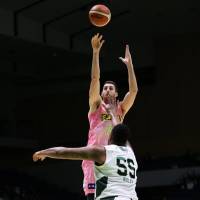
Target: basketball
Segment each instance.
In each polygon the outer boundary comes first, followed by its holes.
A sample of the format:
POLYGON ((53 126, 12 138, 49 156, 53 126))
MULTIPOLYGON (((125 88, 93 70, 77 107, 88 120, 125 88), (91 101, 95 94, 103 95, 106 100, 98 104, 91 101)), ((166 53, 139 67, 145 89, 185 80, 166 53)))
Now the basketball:
POLYGON ((99 27, 103 27, 103 26, 107 25, 111 18, 111 13, 108 7, 104 5, 100 4, 94 6, 90 9, 89 14, 89 18, 91 23, 95 26, 99 27))

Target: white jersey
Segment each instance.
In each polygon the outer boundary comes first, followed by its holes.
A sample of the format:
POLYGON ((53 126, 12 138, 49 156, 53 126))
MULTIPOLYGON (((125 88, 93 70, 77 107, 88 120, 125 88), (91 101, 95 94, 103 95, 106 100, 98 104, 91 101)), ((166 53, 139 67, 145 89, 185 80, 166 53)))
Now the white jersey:
POLYGON ((136 173, 138 166, 134 153, 131 147, 127 146, 107 145, 106 147, 105 145, 106 153, 106 160, 104 164, 99 166, 95 165, 96 190, 96 200, 99 200, 106 197, 112 197, 116 196, 129 199, 136 200, 138 199, 137 196, 135 189, 136 185, 137 177, 136 173))

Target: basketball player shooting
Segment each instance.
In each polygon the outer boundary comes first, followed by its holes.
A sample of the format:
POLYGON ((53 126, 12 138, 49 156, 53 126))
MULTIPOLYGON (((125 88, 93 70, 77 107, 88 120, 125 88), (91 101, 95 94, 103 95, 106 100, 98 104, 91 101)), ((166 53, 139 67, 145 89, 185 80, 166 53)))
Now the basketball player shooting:
MULTIPOLYGON (((121 102, 117 101, 118 93, 118 89, 116 84, 112 81, 106 81, 103 86, 102 91, 100 95, 100 76, 99 57, 100 51, 104 43, 103 36, 96 33, 92 38, 91 42, 93 53, 91 75, 91 80, 89 94, 89 107, 90 107, 88 115, 90 127, 88 135, 88 146, 93 145, 107 145, 110 135, 112 129, 114 125, 118 123, 122 123, 124 118, 126 114, 132 106, 134 102, 138 90, 137 83, 133 67, 132 60, 128 45, 126 45, 125 52, 125 57, 118 58, 125 64, 128 71, 128 76, 129 90, 126 94, 124 98, 121 102), (113 123, 113 116, 117 120, 113 123)), ((84 160, 82 163, 82 167, 84 175, 83 188, 87 199, 94 199, 95 188, 94 165, 94 161, 84 160)))

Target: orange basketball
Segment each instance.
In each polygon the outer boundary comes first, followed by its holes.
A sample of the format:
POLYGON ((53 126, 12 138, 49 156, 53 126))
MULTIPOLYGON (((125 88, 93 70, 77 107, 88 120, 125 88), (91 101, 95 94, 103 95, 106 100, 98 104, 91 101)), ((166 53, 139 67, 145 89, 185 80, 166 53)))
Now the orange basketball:
POLYGON ((101 27, 107 25, 111 18, 111 13, 108 7, 104 5, 100 4, 99 4, 94 6, 90 9, 89 13, 89 17, 90 21, 94 26, 101 27))

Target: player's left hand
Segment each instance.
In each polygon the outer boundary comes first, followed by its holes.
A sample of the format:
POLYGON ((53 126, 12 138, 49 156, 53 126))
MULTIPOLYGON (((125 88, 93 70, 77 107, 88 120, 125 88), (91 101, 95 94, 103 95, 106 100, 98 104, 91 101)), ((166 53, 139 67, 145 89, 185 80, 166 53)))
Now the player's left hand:
POLYGON ((131 63, 131 56, 129 48, 129 45, 126 45, 125 55, 124 59, 123 57, 119 57, 119 58, 123 63, 127 65, 131 63))
POLYGON ((42 151, 39 151, 33 154, 33 161, 35 162, 39 160, 43 161, 46 157, 47 156, 43 154, 42 151))

